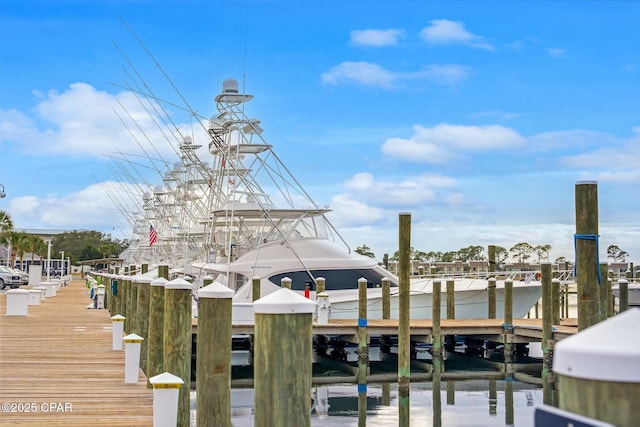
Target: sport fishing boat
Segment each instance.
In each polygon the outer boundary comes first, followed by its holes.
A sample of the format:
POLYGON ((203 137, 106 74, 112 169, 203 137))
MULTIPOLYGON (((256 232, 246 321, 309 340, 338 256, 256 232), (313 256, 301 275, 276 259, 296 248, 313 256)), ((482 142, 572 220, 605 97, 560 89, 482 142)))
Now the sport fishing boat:
MULTIPOLYGON (((233 301, 233 323, 253 323, 252 280, 259 280, 261 297, 280 289, 283 278, 290 278, 292 290, 303 292, 308 289, 310 298, 315 298, 316 278, 323 277, 326 282, 326 290, 330 297, 332 318, 355 319, 358 314, 358 280, 365 277, 369 289, 368 317, 382 318, 381 281, 387 276, 392 287, 391 307, 392 318, 398 316, 398 278, 379 265, 375 260, 352 251, 327 218, 328 208, 318 206, 293 176, 264 139, 260 121, 246 115, 246 103, 253 99, 252 95, 240 93, 236 79, 229 79, 223 82, 223 92, 215 97, 218 113, 209 120, 208 133, 210 138, 209 151, 213 156, 208 185, 210 191, 208 215, 201 219, 206 259, 191 264, 192 268, 200 271, 199 282, 206 275, 236 291, 233 301)), ((455 278, 456 318, 482 318, 487 316, 487 278, 455 278)), ((411 318, 430 318, 433 278, 411 281, 411 318)), ((514 283, 514 316, 523 317, 541 296, 541 284, 533 279, 514 283)), ((502 308, 503 282, 497 281, 498 315, 502 308)))

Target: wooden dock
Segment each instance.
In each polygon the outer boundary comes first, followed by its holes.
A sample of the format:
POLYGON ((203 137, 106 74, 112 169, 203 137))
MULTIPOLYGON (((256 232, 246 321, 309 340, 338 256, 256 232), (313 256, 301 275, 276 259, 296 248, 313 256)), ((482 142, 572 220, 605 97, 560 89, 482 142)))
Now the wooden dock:
MULTIPOLYGON (((488 340, 501 341, 505 331, 503 319, 441 319, 441 335, 466 335, 488 340)), ((347 341, 356 342, 358 331, 357 320, 351 320, 331 319, 327 325, 313 324, 313 335, 322 335, 341 336, 347 341)), ((542 340, 542 319, 513 319, 513 343, 519 343, 535 342, 542 340)), ((368 335, 398 335, 398 319, 384 320, 368 319, 368 335)), ((411 320, 410 331, 413 340, 418 341, 426 340, 432 333, 432 320, 411 320)), ((553 325, 552 338, 556 341, 577 333, 577 319, 562 319, 559 325, 553 325)), ((232 329, 234 334, 253 334, 253 325, 233 324, 232 329)), ((192 332, 197 335, 197 317, 192 321, 192 332)))
POLYGON ((29 305, 28 316, 6 316, 6 294, 0 295, 0 403, 2 407, 0 414, 0 425, 41 426, 153 426, 153 391, 146 387, 146 379, 141 371, 139 384, 124 384, 124 351, 112 351, 112 327, 108 310, 86 309, 90 301, 84 280, 74 280, 67 286, 60 289, 56 296, 42 301, 40 305, 29 305))

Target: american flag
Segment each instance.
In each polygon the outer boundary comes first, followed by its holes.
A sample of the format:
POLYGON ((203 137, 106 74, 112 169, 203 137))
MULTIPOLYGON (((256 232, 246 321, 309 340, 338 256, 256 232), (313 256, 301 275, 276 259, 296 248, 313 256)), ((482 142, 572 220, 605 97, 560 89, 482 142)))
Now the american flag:
POLYGON ((150 225, 149 238, 149 244, 150 246, 157 242, 158 238, 157 232, 156 231, 152 225, 150 225))

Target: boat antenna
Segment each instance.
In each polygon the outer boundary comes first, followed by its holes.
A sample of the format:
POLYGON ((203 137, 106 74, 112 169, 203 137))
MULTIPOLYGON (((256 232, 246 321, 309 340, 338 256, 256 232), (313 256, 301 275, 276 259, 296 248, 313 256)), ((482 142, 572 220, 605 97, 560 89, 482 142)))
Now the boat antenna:
POLYGON ((129 31, 147 54, 149 57, 160 71, 170 84, 182 101, 187 107, 190 112, 194 111, 187 100, 182 94, 169 76, 164 69, 156 59, 151 52, 133 30, 122 17, 120 19, 123 24, 129 31))

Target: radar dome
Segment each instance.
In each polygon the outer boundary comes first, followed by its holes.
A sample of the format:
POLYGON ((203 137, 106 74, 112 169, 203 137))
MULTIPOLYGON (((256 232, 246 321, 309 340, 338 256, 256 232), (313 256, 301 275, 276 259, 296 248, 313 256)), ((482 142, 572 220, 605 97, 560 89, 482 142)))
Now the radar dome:
POLYGON ((233 79, 234 78, 230 78, 223 81, 223 93, 235 93, 235 94, 239 93, 238 84, 237 80, 233 79))

